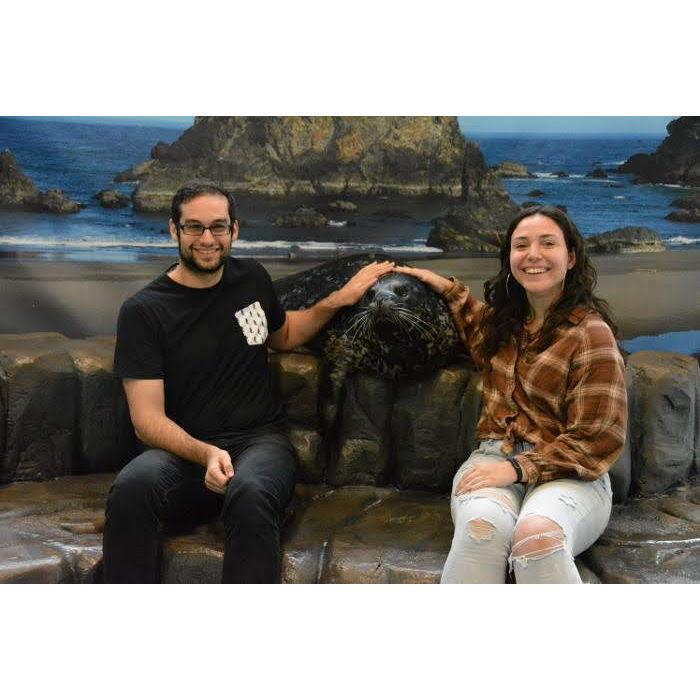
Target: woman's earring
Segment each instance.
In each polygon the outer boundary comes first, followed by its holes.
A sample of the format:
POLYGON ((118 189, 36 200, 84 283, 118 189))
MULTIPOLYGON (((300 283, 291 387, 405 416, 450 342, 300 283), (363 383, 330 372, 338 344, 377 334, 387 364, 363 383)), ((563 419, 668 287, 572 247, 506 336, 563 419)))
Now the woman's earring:
POLYGON ((506 293, 508 297, 510 296, 509 287, 509 282, 512 274, 508 273, 506 279, 506 285, 505 283, 506 289, 506 293))

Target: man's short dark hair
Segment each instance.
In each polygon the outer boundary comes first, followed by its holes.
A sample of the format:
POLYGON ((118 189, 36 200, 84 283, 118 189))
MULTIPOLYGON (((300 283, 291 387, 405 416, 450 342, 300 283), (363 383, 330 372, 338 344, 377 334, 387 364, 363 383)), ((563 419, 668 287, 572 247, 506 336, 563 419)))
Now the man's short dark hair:
POLYGON ((205 180, 195 180, 187 183, 179 188, 173 197, 171 204, 171 218, 178 229, 180 225, 181 205, 203 195, 220 195, 226 198, 228 202, 228 212, 231 224, 237 220, 237 213, 236 202, 233 193, 211 181, 205 180))

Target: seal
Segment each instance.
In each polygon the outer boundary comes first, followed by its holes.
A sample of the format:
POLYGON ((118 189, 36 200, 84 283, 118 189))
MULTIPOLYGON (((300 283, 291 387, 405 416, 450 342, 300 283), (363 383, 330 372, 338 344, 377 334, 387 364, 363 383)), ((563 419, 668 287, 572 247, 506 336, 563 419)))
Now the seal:
MULTIPOLYGON (((336 396, 348 373, 364 371, 389 379, 421 376, 445 366, 465 354, 447 306, 443 299, 418 279, 401 273, 391 273, 377 281, 355 305, 340 310, 309 345, 328 362, 330 380, 336 396)), ((386 259, 374 254, 362 254, 336 259, 306 271, 277 280, 274 285, 283 308, 290 310, 308 308, 344 284, 362 267, 371 262, 386 259)))

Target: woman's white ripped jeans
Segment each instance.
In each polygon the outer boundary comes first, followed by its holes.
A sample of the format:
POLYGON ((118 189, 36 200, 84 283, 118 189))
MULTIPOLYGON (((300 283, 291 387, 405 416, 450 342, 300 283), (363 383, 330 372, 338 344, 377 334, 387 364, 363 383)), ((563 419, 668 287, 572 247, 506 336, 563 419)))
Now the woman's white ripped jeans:
MULTIPOLYGON (((514 573, 517 583, 582 583, 573 558, 594 543, 607 526, 612 506, 612 494, 608 473, 594 482, 575 479, 559 479, 532 486, 514 483, 507 487, 488 487, 457 496, 455 490, 463 475, 477 463, 504 460, 500 440, 484 440, 455 474, 452 488, 451 509, 455 530, 451 548, 442 573, 441 583, 505 583, 508 565, 514 573)), ((520 442, 516 444, 515 454, 533 449, 530 443, 520 442)))

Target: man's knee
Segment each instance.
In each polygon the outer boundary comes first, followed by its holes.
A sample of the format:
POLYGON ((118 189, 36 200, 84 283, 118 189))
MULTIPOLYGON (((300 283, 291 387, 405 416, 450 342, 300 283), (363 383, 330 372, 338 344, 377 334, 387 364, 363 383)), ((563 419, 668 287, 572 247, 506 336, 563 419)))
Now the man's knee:
POLYGON ((157 490, 160 470, 159 466, 166 454, 159 450, 148 450, 135 458, 120 471, 110 489, 107 501, 107 511, 120 507, 133 507, 146 500, 151 499, 157 490))
POLYGON ((547 517, 536 515, 529 515, 518 522, 513 536, 512 555, 514 559, 528 559, 541 558, 563 549, 565 545, 565 536, 561 527, 555 522, 547 517))
POLYGON ((275 499, 272 493, 258 480, 244 476, 234 475, 228 485, 222 512, 222 517, 226 525, 236 524, 242 526, 249 525, 255 527, 262 523, 269 522, 276 517, 275 499))

